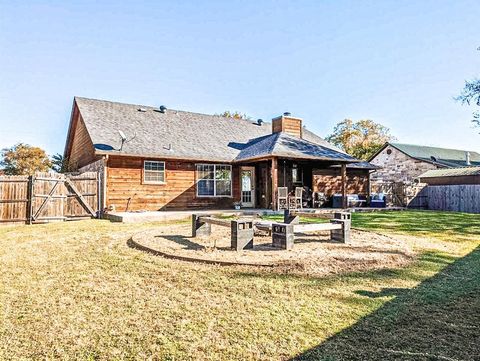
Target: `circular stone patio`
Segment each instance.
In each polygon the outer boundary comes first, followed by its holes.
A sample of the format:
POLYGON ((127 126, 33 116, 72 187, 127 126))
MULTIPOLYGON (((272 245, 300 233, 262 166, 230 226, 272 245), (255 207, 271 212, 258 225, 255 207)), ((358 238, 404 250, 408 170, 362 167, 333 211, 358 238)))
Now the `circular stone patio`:
POLYGON ((414 253, 404 241, 380 234, 356 230, 352 230, 351 243, 345 244, 330 241, 328 231, 310 235, 296 236, 294 248, 288 251, 271 247, 271 236, 255 236, 253 249, 238 252, 230 248, 230 228, 212 225, 212 234, 207 237, 191 238, 191 224, 170 224, 134 234, 131 241, 134 246, 166 257, 189 261, 230 265, 234 264, 248 266, 268 267, 288 272, 322 275, 326 274, 374 269, 399 267, 410 262, 414 259, 414 253))

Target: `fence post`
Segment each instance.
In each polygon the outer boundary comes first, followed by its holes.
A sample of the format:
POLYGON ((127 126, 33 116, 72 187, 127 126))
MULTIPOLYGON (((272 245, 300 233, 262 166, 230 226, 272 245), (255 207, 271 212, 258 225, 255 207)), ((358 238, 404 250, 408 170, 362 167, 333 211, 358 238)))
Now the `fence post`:
POLYGON ((101 184, 101 179, 100 172, 97 172, 97 192, 96 190, 97 198, 97 218, 103 218, 103 207, 102 202, 103 204, 102 197, 100 194, 101 184))
POLYGON ((30 226, 32 224, 33 208, 33 197, 34 181, 35 177, 31 174, 28 178, 27 200, 27 205, 26 214, 27 222, 30 226))

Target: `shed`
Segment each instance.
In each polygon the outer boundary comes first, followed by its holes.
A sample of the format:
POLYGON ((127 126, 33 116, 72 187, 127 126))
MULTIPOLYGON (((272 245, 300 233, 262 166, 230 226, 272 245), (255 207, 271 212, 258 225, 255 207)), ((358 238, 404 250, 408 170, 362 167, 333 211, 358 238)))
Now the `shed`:
POLYGON ((475 166, 473 167, 452 168, 442 169, 430 170, 424 173, 419 176, 420 182, 425 183, 429 185, 457 185, 476 184, 480 184, 480 166, 475 166))

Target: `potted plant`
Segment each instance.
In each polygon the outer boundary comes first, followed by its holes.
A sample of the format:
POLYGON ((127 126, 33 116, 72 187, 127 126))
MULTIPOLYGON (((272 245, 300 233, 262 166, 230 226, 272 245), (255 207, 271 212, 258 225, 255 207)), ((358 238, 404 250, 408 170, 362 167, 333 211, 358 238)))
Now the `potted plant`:
POLYGON ((237 202, 233 202, 233 203, 235 210, 239 210, 241 209, 241 205, 242 205, 241 201, 235 201, 237 202))

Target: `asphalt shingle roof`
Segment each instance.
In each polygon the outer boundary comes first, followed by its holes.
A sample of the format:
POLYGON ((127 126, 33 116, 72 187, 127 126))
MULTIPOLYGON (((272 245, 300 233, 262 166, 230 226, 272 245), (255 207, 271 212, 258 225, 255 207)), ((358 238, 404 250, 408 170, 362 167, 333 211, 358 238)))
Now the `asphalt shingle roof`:
POLYGON ((356 161, 356 159, 345 153, 341 153, 328 147, 305 140, 294 137, 285 133, 274 133, 263 137, 258 138, 249 143, 243 148, 235 159, 237 161, 243 161, 256 159, 269 156, 274 156, 288 158, 295 158, 324 160, 339 159, 346 161, 356 161))
MULTIPOLYGON (((391 145, 414 158, 436 163, 448 167, 462 167, 467 166, 466 159, 467 150, 461 150, 444 148, 396 143, 390 143, 391 145)), ((468 151, 470 154, 471 165, 480 165, 480 154, 473 151, 468 151)))
POLYGON ((480 176, 480 166, 473 167, 466 167, 454 168, 444 169, 430 170, 420 175, 419 178, 426 178, 441 177, 464 176, 480 176))
POLYGON ((283 133, 272 134, 270 122, 260 125, 255 122, 210 115, 168 109, 162 114, 156 107, 120 103, 79 97, 75 97, 75 101, 94 145, 98 153, 131 155, 172 158, 230 162, 251 159, 269 155, 294 158, 311 159, 344 162, 356 162, 357 160, 306 129, 303 130, 303 140, 283 133), (123 131, 127 138, 121 150, 121 138, 118 131, 123 131))

